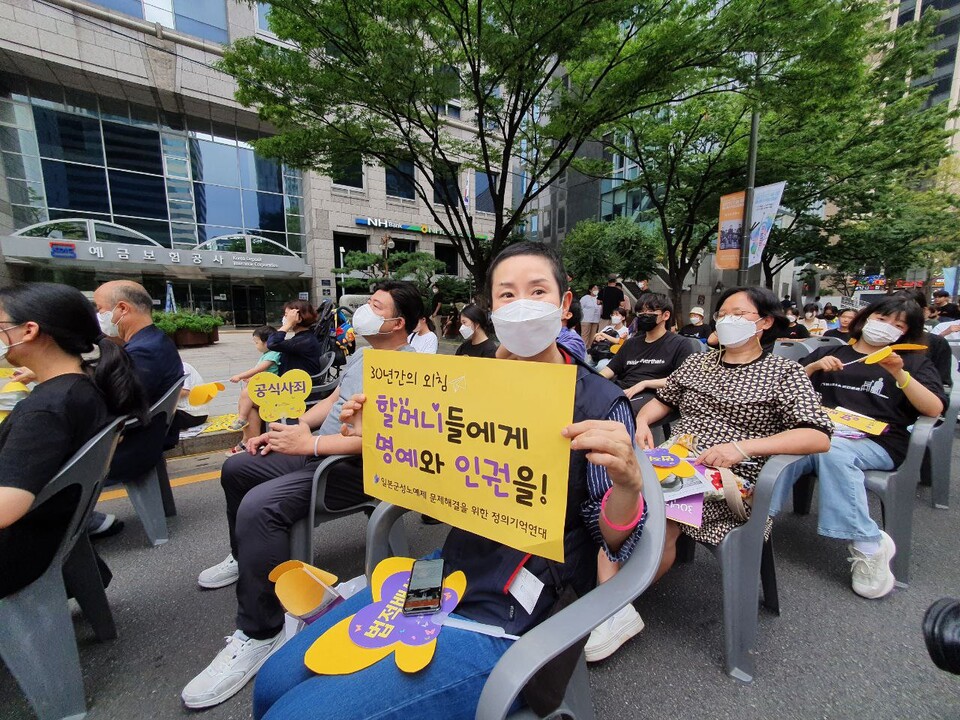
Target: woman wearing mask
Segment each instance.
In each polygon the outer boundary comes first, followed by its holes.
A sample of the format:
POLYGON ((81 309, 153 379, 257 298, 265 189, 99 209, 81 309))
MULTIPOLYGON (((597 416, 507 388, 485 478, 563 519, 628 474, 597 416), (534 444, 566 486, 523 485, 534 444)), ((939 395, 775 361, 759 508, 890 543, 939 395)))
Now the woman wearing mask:
POLYGON ((311 328, 318 318, 316 311, 309 302, 302 300, 296 300, 285 303, 282 324, 278 331, 267 339, 267 349, 281 353, 278 371, 279 376, 291 369, 301 369, 314 376, 320 369, 319 361, 321 349, 319 342, 311 328))
POLYGON ((474 304, 470 304, 463 308, 460 315, 460 326, 459 331, 464 340, 457 349, 455 354, 473 357, 496 358, 497 344, 487 336, 490 331, 489 321, 487 313, 474 304))
POLYGON ((824 307, 823 313, 820 317, 826 324, 827 331, 836 329, 838 327, 837 310, 831 303, 827 303, 824 307))
MULTIPOLYGON (((936 417, 941 414, 947 402, 939 372, 923 352, 893 353, 874 365, 860 362, 869 354, 893 343, 924 343, 923 311, 913 300, 895 294, 860 311, 849 327, 853 345, 823 347, 800 360, 825 406, 845 408, 888 424, 885 432, 873 437, 844 428, 838 430, 828 452, 808 458, 796 472, 796 477, 815 472, 819 497, 818 533, 824 536, 849 541, 853 592, 870 599, 888 595, 896 581, 889 565, 896 551, 893 541, 870 516, 864 472, 868 470, 892 470, 904 461, 909 443, 909 428, 919 416, 936 417)), ((792 484, 779 484, 772 508, 780 508, 792 484)))
MULTIPOLYGON (((748 497, 767 458, 776 454, 810 454, 829 450, 832 425, 802 368, 796 363, 764 351, 760 341, 763 333, 776 325, 782 308, 771 291, 754 287, 729 289, 720 296, 715 326, 721 349, 707 354, 692 353, 656 392, 656 397, 641 408, 637 417, 636 440, 646 449, 654 447, 651 426, 678 410, 681 418, 670 424, 674 439, 686 433, 692 437, 697 462, 711 468, 728 468, 743 480, 743 496, 748 497)), ((697 528, 668 520, 666 542, 659 575, 665 574, 675 560, 677 539, 682 532, 700 542, 715 545, 749 517, 750 505, 744 502, 745 517, 741 519, 724 499, 704 501, 702 526, 697 528)), ((588 644, 588 660, 599 660, 610 655, 631 636, 630 605, 595 630, 588 644)))
POLYGON ((798 319, 796 307, 791 307, 786 312, 787 328, 779 334, 781 338, 795 340, 810 338, 810 333, 805 325, 798 323, 798 319))
POLYGON ((146 411, 145 398, 126 354, 102 335, 94 309, 79 291, 66 285, 35 283, 0 290, 0 357, 31 370, 38 385, 18 404, 0 427, 0 598, 8 596, 37 579, 48 568, 78 501, 77 487, 68 489, 36 510, 29 511, 35 498, 69 458, 114 417, 131 414, 143 417, 146 411), (99 347, 99 358, 95 363, 84 360, 81 355, 92 352, 99 347))
POLYGON ((810 336, 821 336, 828 329, 826 321, 818 317, 819 307, 814 303, 807 303, 803 309, 804 315, 800 322, 807 330, 810 336))
POLYGON ((600 342, 605 340, 612 344, 616 344, 626 339, 630 333, 626 323, 624 314, 618 310, 612 313, 611 318, 611 324, 605 327, 592 338, 594 342, 600 342))
POLYGON ((581 335, 585 344, 589 345, 598 331, 600 319, 601 307, 597 302, 597 298, 599 294, 599 286, 595 284, 590 287, 589 292, 580 299, 580 304, 583 316, 581 322, 581 335))
MULTIPOLYGON (((304 717, 304 708, 309 708, 311 717, 336 717, 342 720, 365 718, 416 720, 441 717, 447 720, 472 720, 484 682, 510 641, 447 627, 430 664, 414 676, 402 674, 392 662, 381 662, 357 673, 341 676, 314 676, 303 664, 305 650, 328 628, 372 600, 367 589, 319 619, 285 645, 260 670, 254 693, 254 717, 275 720, 304 717)), ((559 580, 582 594, 594 586, 597 548, 602 547, 613 560, 627 560, 642 532, 645 514, 640 475, 629 434, 633 423, 628 405, 620 390, 585 367, 577 365, 573 424, 556 430, 572 440, 563 564, 553 564, 559 580)), ((488 291, 492 293, 493 323, 500 341, 518 361, 574 365, 573 359, 556 344, 562 313, 571 302, 562 265, 554 250, 537 243, 524 242, 509 246, 493 261, 488 277, 488 291)), ((455 611, 468 619, 501 627, 508 633, 521 635, 544 620, 557 599, 557 587, 547 562, 453 527, 442 548, 445 574, 461 569, 466 576, 468 590, 455 611), (529 614, 504 588, 504 580, 522 569, 537 576, 544 585, 529 614)), ((364 396, 355 396, 341 412, 345 433, 361 432, 364 396)))

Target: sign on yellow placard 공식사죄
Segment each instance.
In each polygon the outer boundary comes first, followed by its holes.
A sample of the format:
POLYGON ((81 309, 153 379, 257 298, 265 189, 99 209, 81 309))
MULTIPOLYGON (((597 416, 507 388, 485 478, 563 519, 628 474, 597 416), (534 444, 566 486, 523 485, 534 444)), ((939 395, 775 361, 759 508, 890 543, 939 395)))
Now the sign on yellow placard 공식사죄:
POLYGON ((312 379, 306 371, 298 369, 286 371, 282 376, 267 372, 262 372, 255 375, 248 382, 247 393, 259 410, 260 417, 267 422, 297 418, 306 411, 306 400, 312 388, 312 379))
POLYGON ((364 393, 367 399, 362 420, 364 489, 368 494, 517 549, 557 561, 563 561, 563 538, 571 442, 560 434, 563 428, 572 422, 576 367, 541 363, 371 350, 364 352, 364 393))

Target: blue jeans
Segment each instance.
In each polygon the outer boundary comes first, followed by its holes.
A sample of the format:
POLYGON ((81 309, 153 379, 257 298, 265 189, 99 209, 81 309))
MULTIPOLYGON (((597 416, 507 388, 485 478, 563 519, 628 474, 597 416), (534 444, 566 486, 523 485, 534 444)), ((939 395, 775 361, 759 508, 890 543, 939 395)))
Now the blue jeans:
POLYGON ((856 541, 878 541, 881 536, 879 527, 870 516, 865 481, 865 470, 893 470, 894 464, 888 453, 877 443, 868 439, 851 439, 834 437, 829 452, 806 456, 789 470, 789 476, 779 483, 772 498, 770 515, 777 515, 797 479, 807 474, 816 474, 818 478, 818 534, 828 537, 856 541))
POLYGON ((415 720, 473 720, 485 680, 501 656, 511 646, 511 641, 451 628, 444 628, 438 639, 434 657, 426 668, 416 674, 407 674, 397 669, 393 653, 370 667, 357 673, 340 676, 318 676, 306 668, 303 659, 308 648, 328 628, 373 601, 368 588, 332 610, 294 637, 263 665, 256 678, 253 702, 255 720, 303 720, 316 719, 360 720, 365 718, 415 720))

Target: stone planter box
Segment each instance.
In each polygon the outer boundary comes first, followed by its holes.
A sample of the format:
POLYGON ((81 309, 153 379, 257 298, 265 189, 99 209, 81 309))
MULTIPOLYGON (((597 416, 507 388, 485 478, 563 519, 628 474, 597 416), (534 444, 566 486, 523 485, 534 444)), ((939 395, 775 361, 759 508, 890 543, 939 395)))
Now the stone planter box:
POLYGON ((213 340, 213 333, 202 333, 183 329, 179 329, 174 333, 173 338, 175 343, 178 348, 200 347, 212 344, 213 340))

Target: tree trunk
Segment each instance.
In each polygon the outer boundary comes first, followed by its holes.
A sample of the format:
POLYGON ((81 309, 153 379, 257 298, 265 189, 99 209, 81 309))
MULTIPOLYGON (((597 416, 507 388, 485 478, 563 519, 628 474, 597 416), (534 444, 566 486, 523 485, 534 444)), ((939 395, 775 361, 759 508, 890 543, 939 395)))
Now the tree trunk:
POLYGON ((677 329, 681 328, 685 324, 680 320, 685 317, 684 310, 682 306, 683 298, 682 284, 678 287, 672 283, 670 291, 670 295, 674 310, 671 318, 671 322, 677 325, 677 329))

